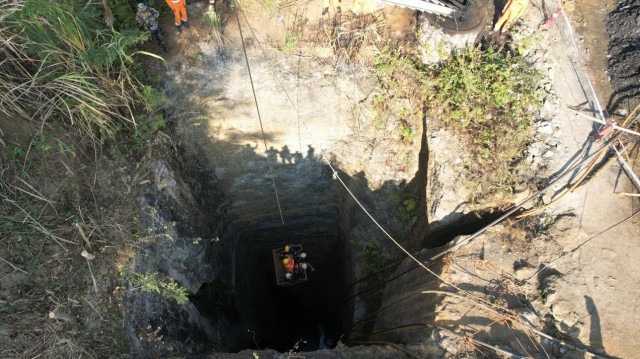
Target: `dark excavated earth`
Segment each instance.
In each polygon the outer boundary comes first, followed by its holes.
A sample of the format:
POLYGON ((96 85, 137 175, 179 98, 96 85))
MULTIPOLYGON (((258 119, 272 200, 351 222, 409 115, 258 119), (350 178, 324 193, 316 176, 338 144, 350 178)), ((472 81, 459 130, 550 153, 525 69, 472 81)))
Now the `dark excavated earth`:
POLYGON ((616 0, 616 9, 609 13, 606 20, 608 31, 610 35, 610 41, 608 53, 608 69, 614 89, 613 100, 609 107, 613 110, 621 106, 632 108, 639 103, 640 93, 640 0, 616 0))

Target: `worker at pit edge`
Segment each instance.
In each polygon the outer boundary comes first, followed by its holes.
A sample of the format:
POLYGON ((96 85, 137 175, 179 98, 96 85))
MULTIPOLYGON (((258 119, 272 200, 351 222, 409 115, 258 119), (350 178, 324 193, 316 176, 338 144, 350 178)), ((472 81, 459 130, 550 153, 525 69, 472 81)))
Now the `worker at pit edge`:
MULTIPOLYGON (((329 9, 329 4, 330 0, 323 0, 323 10, 322 15, 326 15, 328 13, 329 9)), ((336 8, 337 13, 341 13, 341 0, 333 0, 333 3, 336 8)))
MULTIPOLYGON (((235 8, 234 0, 223 0, 227 8, 231 8, 231 9, 235 8)), ((215 11, 215 0, 209 0, 209 4, 208 11, 213 12, 215 11)))
POLYGON ((162 29, 159 27, 157 19, 159 15, 157 10, 144 4, 145 3, 138 3, 138 10, 136 16, 136 21, 141 25, 144 30, 148 31, 154 35, 159 42, 164 52, 168 52, 167 46, 163 38, 164 33, 162 29))
POLYGON ((183 27, 188 28, 190 27, 187 19, 186 4, 186 0, 165 0, 168 5, 172 10, 174 14, 175 23, 177 28, 177 32, 181 32, 183 27))
POLYGON ((493 30, 499 33, 501 33, 503 29, 508 30, 519 17, 522 16, 525 10, 529 3, 529 0, 509 0, 505 6, 500 17, 496 23, 493 30))

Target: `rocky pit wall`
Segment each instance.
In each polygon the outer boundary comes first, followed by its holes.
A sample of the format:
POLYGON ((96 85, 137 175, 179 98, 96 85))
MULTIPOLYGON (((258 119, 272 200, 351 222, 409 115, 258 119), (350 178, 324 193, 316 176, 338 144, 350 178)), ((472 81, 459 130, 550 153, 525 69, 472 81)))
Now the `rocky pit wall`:
MULTIPOLYGON (((260 40, 245 34, 267 145, 265 150, 234 18, 227 18, 224 49, 196 39, 206 39, 205 30, 194 26, 176 42, 185 52, 197 46, 198 56, 169 58, 165 92, 173 100, 171 128, 180 149, 181 165, 159 162, 154 167, 155 179, 143 201, 151 207, 140 227, 168 232, 176 241, 145 247, 136 267, 138 271, 158 271, 174 277, 194 295, 200 285, 225 277, 235 289, 236 316, 204 316, 190 302, 180 307, 148 294, 132 298, 133 322, 158 324, 166 341, 179 350, 235 351, 250 347, 273 347, 282 352, 291 348, 301 333, 272 326, 284 310, 282 292, 275 288, 270 250, 290 242, 303 243, 318 273, 310 272, 310 282, 288 291, 285 298, 296 298, 295 312, 305 313, 301 332, 313 340, 299 346, 306 351, 321 348, 320 338, 337 342, 339 332, 352 332, 352 339, 374 339, 402 344, 421 355, 452 356, 473 350, 454 337, 433 329, 432 324, 478 330, 500 318, 449 294, 422 294, 423 290, 452 291, 406 259, 387 279, 402 274, 397 281, 350 284, 367 273, 367 249, 371 242, 379 243, 384 260, 400 258, 400 254, 350 197, 324 162, 329 159, 343 181, 390 233, 413 252, 424 246, 429 226, 453 227, 476 209, 460 202, 468 194, 455 189, 464 179, 455 168, 464 154, 455 155, 461 147, 453 135, 429 123, 413 124, 416 135, 409 143, 396 135, 401 122, 391 118, 384 129, 374 125, 371 107, 374 81, 356 68, 338 72, 331 64, 260 48, 260 40), (391 200, 393 194, 425 195, 429 202, 423 204, 414 228, 397 217, 400 200, 391 200), (281 222, 270 173, 274 175, 285 225, 281 222), (366 290, 379 292, 384 284, 384 295, 351 295, 366 290), (327 326, 320 328, 315 325, 323 320, 327 326), (179 168, 198 169, 186 173, 179 168)), ((496 228, 456 254, 456 259, 437 264, 431 269, 460 288, 512 309, 530 319, 538 327, 556 328, 583 344, 598 349, 598 319, 585 320, 595 305, 601 309, 604 291, 586 300, 581 291, 573 292, 572 280, 584 280, 591 272, 578 271, 573 263, 563 267, 551 266, 559 255, 572 256, 581 237, 563 242, 567 230, 578 227, 574 200, 544 216, 533 219, 529 235, 508 234, 508 226, 496 228), (530 316, 531 308, 541 315, 530 316)), ((531 50, 537 65, 551 80, 543 85, 549 95, 536 125, 537 140, 528 151, 532 173, 554 173, 570 160, 590 128, 576 128, 569 120, 575 115, 560 111, 561 105, 579 103, 581 98, 556 97, 556 93, 574 93, 565 79, 553 76, 572 66, 569 59, 558 58, 556 50, 531 50)), ((491 327, 477 337, 518 352, 523 348, 538 353, 560 350, 559 346, 532 344, 522 328, 491 327)), ((307 357, 334 357, 347 352, 355 357, 399 357, 398 351, 390 347, 339 348, 305 353, 307 357)), ((605 339, 606 348, 615 347, 615 353, 629 353, 623 339, 605 339)), ((542 30, 544 39, 563 49, 562 37, 542 30)), ((139 352, 152 352, 154 347, 138 338, 131 332, 139 352)), ((524 18, 530 25, 540 21, 540 14, 534 13, 524 18)), ((437 250, 423 250, 418 257, 425 260, 437 250)), ((284 356, 275 352, 255 352, 261 357, 284 356)), ((219 353, 212 357, 236 357, 219 353)), ((596 226, 584 233, 594 234, 596 226)))
MULTIPOLYGON (((141 244, 132 271, 139 274, 154 273, 172 278, 194 295, 203 283, 208 283, 227 275, 225 268, 228 261, 218 238, 223 231, 224 214, 221 209, 222 198, 214 179, 203 173, 198 173, 196 168, 186 169, 174 160, 168 151, 162 151, 150 165, 151 178, 141 199, 141 214, 138 221, 141 244), (189 178, 191 183, 186 183, 181 176, 189 178)), ((128 333, 133 345, 133 354, 138 357, 153 357, 194 351, 225 350, 234 344, 231 327, 223 316, 213 321, 204 318, 191 301, 179 306, 174 300, 153 292, 131 291, 127 298, 124 319, 128 324, 128 333), (155 338, 149 338, 145 333, 156 332, 155 338)))

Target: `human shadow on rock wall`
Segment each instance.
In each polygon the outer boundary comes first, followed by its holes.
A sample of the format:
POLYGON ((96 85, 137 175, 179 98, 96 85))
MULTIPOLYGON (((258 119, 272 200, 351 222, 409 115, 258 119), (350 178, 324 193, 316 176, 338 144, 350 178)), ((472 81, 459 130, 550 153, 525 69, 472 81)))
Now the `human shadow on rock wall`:
POLYGON ((598 310, 593 300, 590 296, 584 296, 585 301, 586 309, 590 317, 589 340, 589 346, 593 351, 597 353, 602 354, 609 356, 606 351, 603 345, 602 335, 601 330, 601 324, 598 310))

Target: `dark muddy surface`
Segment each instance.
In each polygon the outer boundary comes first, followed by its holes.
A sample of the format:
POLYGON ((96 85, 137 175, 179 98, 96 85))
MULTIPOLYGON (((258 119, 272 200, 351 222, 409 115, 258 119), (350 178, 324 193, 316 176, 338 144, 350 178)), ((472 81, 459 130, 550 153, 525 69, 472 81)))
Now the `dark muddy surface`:
POLYGON ((616 9, 609 13, 606 20, 607 28, 610 35, 608 68, 614 90, 614 94, 609 106, 612 110, 621 107, 632 108, 640 102, 640 0, 616 0, 616 9))

